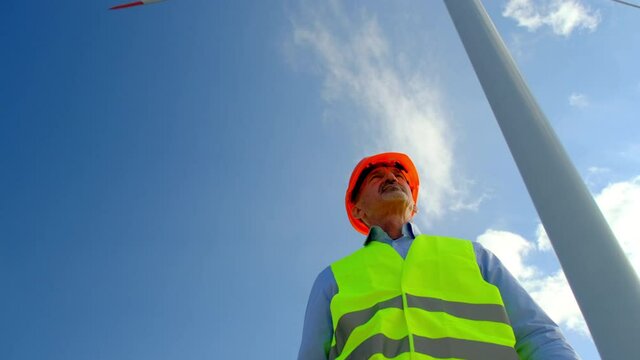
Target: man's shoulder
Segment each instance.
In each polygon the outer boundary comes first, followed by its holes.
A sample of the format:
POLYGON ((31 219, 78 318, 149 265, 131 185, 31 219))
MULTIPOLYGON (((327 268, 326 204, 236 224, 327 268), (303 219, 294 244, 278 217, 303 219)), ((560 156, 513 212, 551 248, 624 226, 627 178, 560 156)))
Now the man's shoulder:
POLYGON ((337 283, 334 276, 331 266, 326 266, 317 276, 314 282, 312 289, 312 294, 315 294, 315 296, 322 296, 323 298, 330 299, 337 293, 337 283))

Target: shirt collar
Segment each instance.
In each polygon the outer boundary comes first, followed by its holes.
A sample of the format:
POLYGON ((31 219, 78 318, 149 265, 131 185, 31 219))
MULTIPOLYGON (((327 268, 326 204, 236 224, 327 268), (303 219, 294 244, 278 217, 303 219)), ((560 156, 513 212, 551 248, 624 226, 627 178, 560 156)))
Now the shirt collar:
MULTIPOLYGON (((378 241, 386 243, 390 243, 393 241, 383 229, 378 226, 371 227, 368 235, 364 243, 365 246, 372 241, 378 241)), ((416 225, 410 222, 403 224, 402 231, 402 237, 408 237, 412 239, 421 234, 420 231, 416 225)))

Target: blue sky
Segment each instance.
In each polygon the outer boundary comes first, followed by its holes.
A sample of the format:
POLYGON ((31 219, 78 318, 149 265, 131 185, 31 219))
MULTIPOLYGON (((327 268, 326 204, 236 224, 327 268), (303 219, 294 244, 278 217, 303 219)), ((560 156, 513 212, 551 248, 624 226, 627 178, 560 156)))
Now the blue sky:
MULTIPOLYGON (((307 296, 315 276, 327 265, 361 246, 361 237, 348 224, 342 200, 351 169, 361 157, 380 151, 409 152, 421 171, 422 184, 417 222, 423 232, 478 240, 494 251, 557 322, 585 360, 598 357, 507 148, 442 2, 329 1, 225 2, 174 0, 116 12, 105 10, 116 2, 9 2, 0 15, 0 167, 0 257, 1 359, 109 359, 294 358, 298 348, 307 296)), ((604 212, 637 271, 640 267, 640 170, 640 70, 637 66, 640 10, 607 1, 485 1, 487 9, 534 94, 604 212)))

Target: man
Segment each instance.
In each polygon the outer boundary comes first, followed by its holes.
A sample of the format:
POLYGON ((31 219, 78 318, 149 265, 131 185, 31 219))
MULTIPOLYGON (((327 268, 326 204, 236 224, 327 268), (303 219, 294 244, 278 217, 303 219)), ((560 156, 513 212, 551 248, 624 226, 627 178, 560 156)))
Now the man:
POLYGON ((329 359, 491 359, 579 359, 561 334, 559 328, 536 304, 494 255, 479 244, 464 240, 420 234, 416 226, 410 222, 417 210, 419 178, 414 165, 407 155, 399 153, 383 153, 362 159, 351 175, 345 199, 348 218, 356 230, 367 236, 363 248, 331 265, 319 274, 312 288, 307 307, 301 347, 298 358, 302 360, 329 359))

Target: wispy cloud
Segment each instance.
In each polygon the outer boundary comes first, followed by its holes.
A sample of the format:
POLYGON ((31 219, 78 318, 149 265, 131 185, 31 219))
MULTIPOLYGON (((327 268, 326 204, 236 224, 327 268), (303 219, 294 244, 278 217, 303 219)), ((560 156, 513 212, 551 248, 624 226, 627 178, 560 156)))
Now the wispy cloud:
POLYGON ((589 174, 604 174, 609 173, 612 171, 608 168, 605 168, 596 166, 592 166, 587 169, 587 170, 589 174))
POLYGON ((554 34, 568 37, 575 29, 586 29, 590 31, 594 31, 600 23, 601 19, 600 13, 591 9, 578 0, 547 0, 543 1, 523 0, 509 0, 504 9, 502 15, 513 19, 517 21, 519 26, 527 28, 530 31, 534 31, 544 26, 549 27, 554 34))
MULTIPOLYGON (((536 231, 536 243, 530 242, 518 234, 490 229, 478 237, 478 241, 497 255, 506 266, 529 292, 539 305, 543 307, 553 320, 567 328, 588 336, 588 329, 562 270, 549 274, 544 274, 537 268, 531 265, 528 256, 537 253, 549 251, 553 248, 544 229, 540 223, 536 231)), ((610 184, 594 196, 596 201, 637 273, 640 275, 640 224, 636 219, 640 219, 640 175, 630 180, 610 184)))
MULTIPOLYGON (((364 119, 354 119, 363 136, 353 142, 363 146, 362 156, 378 151, 399 151, 409 153, 418 166, 423 187, 429 191, 421 191, 421 213, 432 219, 440 217, 448 211, 465 210, 477 208, 483 199, 465 202, 461 176, 454 176, 454 151, 455 137, 441 108, 442 104, 439 89, 427 80, 428 75, 415 71, 424 67, 408 64, 405 56, 397 56, 399 52, 387 38, 376 17, 361 11, 357 17, 351 17, 342 9, 339 1, 326 3, 307 3, 305 21, 293 21, 293 41, 298 48, 311 50, 320 66, 324 80, 323 95, 327 102, 347 102, 365 111, 368 116, 364 119)), ((401 49, 406 53, 412 49, 401 49)))
POLYGON ((466 210, 476 212, 479 210, 481 204, 485 201, 492 198, 491 197, 490 193, 486 192, 475 198, 475 200, 469 201, 460 197, 458 198, 457 202, 452 203, 449 208, 449 209, 453 211, 457 211, 466 210))
POLYGON ((640 158, 640 143, 633 143, 627 145, 624 150, 619 153, 619 154, 623 159, 628 160, 632 160, 635 162, 639 162, 640 158))
POLYGON ((585 182, 590 189, 602 189, 607 183, 611 182, 611 178, 612 174, 611 169, 603 167, 595 166, 589 166, 587 170, 583 177, 585 182))
POLYGON ((586 96, 586 95, 579 93, 572 93, 569 97, 569 104, 572 106, 582 108, 587 107, 589 104, 588 100, 586 96))

